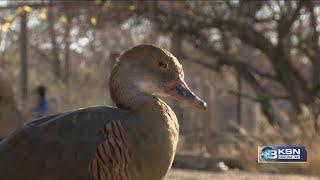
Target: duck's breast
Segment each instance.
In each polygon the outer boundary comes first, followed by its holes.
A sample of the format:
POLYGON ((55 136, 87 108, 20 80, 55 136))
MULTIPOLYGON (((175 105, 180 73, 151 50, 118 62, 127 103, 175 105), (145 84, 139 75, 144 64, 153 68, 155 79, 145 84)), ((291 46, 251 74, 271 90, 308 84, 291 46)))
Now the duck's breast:
POLYGON ((138 179, 144 180, 145 179, 152 179, 157 180, 163 178, 166 174, 170 168, 174 158, 178 141, 178 136, 179 128, 178 123, 176 117, 174 113, 169 106, 162 101, 158 101, 154 107, 148 105, 144 106, 143 112, 137 114, 135 119, 131 121, 127 121, 125 125, 128 133, 129 144, 129 148, 132 154, 134 165, 137 172, 138 179))

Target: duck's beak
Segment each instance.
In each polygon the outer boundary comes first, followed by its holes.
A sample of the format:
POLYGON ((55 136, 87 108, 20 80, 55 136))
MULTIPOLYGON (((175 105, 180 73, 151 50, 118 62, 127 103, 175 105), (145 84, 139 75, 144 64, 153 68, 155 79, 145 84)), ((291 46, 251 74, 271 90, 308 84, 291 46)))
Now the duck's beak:
POLYGON ((197 108, 205 110, 207 107, 206 102, 201 99, 194 94, 189 88, 182 77, 179 78, 179 79, 173 82, 168 84, 164 89, 165 93, 171 96, 178 101, 183 102, 197 108))

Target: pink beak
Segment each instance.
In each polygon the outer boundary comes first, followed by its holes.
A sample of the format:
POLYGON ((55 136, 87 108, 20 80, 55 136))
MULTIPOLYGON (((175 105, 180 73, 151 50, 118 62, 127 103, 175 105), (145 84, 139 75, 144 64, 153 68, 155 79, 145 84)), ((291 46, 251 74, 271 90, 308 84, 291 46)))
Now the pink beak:
POLYGON ((171 83, 167 85, 164 89, 165 93, 166 93, 174 98, 178 101, 185 103, 197 108, 205 110, 207 107, 207 106, 206 102, 201 99, 194 94, 189 88, 182 77, 181 76, 178 80, 171 83))

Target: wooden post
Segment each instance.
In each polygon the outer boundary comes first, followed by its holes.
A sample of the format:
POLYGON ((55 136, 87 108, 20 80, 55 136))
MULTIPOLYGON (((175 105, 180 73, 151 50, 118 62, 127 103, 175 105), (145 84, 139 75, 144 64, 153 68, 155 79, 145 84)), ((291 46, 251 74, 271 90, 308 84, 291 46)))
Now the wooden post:
POLYGON ((22 103, 25 103, 28 96, 28 55, 27 50, 28 46, 27 33, 27 13, 25 12, 21 12, 20 19, 21 17, 20 24, 20 64, 21 62, 20 66, 21 70, 20 74, 21 82, 21 89, 22 103))

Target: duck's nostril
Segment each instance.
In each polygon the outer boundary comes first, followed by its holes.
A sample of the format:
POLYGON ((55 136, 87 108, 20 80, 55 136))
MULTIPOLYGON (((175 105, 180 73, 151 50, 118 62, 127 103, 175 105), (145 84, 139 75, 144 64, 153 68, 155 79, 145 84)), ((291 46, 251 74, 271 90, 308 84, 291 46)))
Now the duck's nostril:
POLYGON ((182 90, 178 87, 174 87, 173 90, 175 93, 181 95, 182 94, 182 90))

